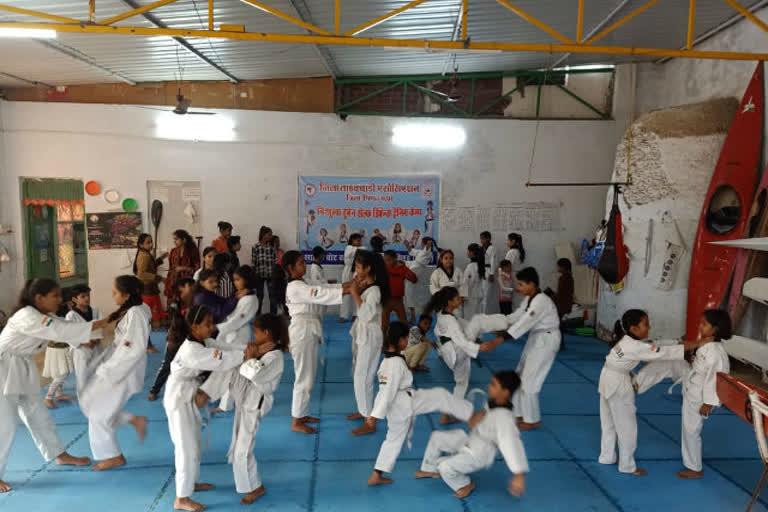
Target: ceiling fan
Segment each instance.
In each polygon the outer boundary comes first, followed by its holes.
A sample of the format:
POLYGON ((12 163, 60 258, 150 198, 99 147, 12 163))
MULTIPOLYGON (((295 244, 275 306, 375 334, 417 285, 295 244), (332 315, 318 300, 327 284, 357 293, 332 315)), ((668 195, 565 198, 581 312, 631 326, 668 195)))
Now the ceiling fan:
POLYGON ((215 115, 217 112, 190 111, 189 108, 191 106, 192 100, 186 97, 181 93, 181 89, 179 89, 176 97, 177 103, 175 107, 170 110, 153 107, 140 107, 148 109, 157 110, 167 112, 171 112, 178 115, 215 115))
MULTIPOLYGON (((457 88, 459 79, 458 78, 458 67, 456 66, 452 75, 447 81, 449 88, 447 93, 433 88, 432 92, 438 96, 439 96, 445 101, 451 103, 455 103, 461 100, 462 96, 458 93, 457 88)), ((443 83, 447 83, 444 80, 443 83)))

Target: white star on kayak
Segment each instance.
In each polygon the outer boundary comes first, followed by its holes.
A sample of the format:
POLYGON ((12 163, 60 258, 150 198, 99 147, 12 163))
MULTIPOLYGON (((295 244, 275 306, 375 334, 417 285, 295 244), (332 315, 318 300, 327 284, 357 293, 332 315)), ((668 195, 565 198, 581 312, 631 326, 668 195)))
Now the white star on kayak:
POLYGON ((750 112, 754 112, 755 110, 755 104, 753 103, 753 99, 751 96, 749 100, 746 104, 745 103, 742 113, 750 112))

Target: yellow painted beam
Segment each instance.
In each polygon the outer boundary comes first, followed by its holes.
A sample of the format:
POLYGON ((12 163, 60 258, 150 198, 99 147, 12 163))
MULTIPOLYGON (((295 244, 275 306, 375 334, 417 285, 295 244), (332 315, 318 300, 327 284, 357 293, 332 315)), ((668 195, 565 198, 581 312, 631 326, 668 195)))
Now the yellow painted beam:
POLYGON ((354 36, 361 33, 398 15, 406 11, 423 3, 428 0, 414 0, 405 5, 367 22, 345 33, 344 36, 354 36))
POLYGON ((759 27, 764 31, 768 32, 768 26, 762 21, 738 2, 735 0, 723 0, 735 9, 751 22, 759 27))
POLYGON ((340 35, 340 0, 335 0, 335 33, 336 35, 340 35))
POLYGON ((693 46, 694 34, 695 21, 696 9, 696 0, 690 0, 689 6, 688 25, 687 31, 686 46, 686 50, 692 50, 693 46))
POLYGON ((577 43, 581 43, 582 40, 583 28, 584 0, 579 0, 578 5, 577 23, 576 40, 577 43))
POLYGON ((583 43, 586 45, 590 45, 626 23, 649 8, 656 4, 662 0, 649 0, 649 1, 625 17, 619 20, 613 24, 583 43))
POLYGON ((466 41, 468 37, 468 0, 463 0, 462 5, 462 38, 461 36, 462 41, 466 41))
POLYGON ((536 18, 528 14, 512 4, 507 0, 496 0, 497 2, 513 12, 530 23, 536 26, 550 35, 566 44, 571 44, 575 42, 573 41, 542 22, 536 18))
POLYGON ((47 29, 65 33, 108 34, 135 36, 155 36, 188 37, 298 44, 311 44, 393 48, 427 52, 431 50, 487 50, 516 52, 575 53, 614 55, 731 60, 751 60, 768 61, 768 53, 685 50, 676 49, 606 46, 570 44, 545 44, 482 42, 473 41, 466 44, 461 41, 410 39, 369 38, 325 35, 278 34, 247 32, 232 32, 221 30, 179 29, 144 27, 93 25, 76 23, 6 22, 0 24, 1 28, 47 29))
POLYGON ((31 10, 0 4, 0 10, 33 17, 66 23, 79 23, 79 20, 74 19, 31 10))
POLYGON ((275 9, 255 0, 240 0, 243 2, 252 5, 258 9, 284 20, 299 26, 314 33, 325 35, 331 35, 330 33, 322 29, 311 24, 307 23, 302 20, 289 15, 279 10, 275 9))
POLYGON ((208 30, 213 31, 214 29, 214 0, 208 0, 208 30))
POLYGON ((101 25, 109 25, 140 14, 150 11, 156 8, 176 2, 178 0, 160 0, 130 11, 125 12, 119 15, 103 20, 98 23, 101 25))
POLYGON ((95 0, 89 0, 89 22, 94 23, 95 21, 95 0))

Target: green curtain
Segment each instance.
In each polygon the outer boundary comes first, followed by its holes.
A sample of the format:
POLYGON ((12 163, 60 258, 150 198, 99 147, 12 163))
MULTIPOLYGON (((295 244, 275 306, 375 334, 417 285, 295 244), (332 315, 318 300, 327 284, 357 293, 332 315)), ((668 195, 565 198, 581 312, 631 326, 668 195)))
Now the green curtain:
POLYGON ((84 195, 83 182, 79 180, 52 179, 44 179, 40 180, 30 179, 25 179, 23 183, 23 198, 26 200, 51 200, 80 201, 84 199, 84 195))

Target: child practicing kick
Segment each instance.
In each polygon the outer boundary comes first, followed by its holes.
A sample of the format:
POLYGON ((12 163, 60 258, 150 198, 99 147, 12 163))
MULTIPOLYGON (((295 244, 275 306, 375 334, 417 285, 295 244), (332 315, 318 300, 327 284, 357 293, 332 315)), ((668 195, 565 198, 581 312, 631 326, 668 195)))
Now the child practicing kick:
POLYGON ((151 308, 142 302, 141 294, 143 286, 139 279, 128 274, 115 278, 112 292, 113 298, 118 308, 107 318, 111 322, 117 321, 113 343, 114 349, 106 360, 97 367, 94 374, 88 381, 80 397, 80 407, 89 422, 89 437, 93 458, 101 462, 92 467, 96 472, 124 465, 126 461, 117 442, 116 431, 119 427, 130 424, 136 429, 140 443, 145 438, 147 418, 143 416, 134 416, 123 409, 132 395, 143 390, 147 359, 146 349, 150 334, 151 308))
POLYGON ((155 380, 148 395, 148 401, 155 401, 158 395, 164 386, 170 374, 172 362, 185 337, 183 333, 186 332, 184 322, 184 316, 189 307, 193 305, 196 285, 192 278, 183 278, 176 283, 178 292, 177 295, 178 299, 169 306, 169 314, 170 322, 167 336, 163 363, 157 372, 155 380))
POLYGON ((261 421, 271 410, 274 400, 273 395, 279 384, 283 372, 284 360, 282 352, 288 349, 288 334, 284 319, 275 315, 267 314, 255 318, 253 342, 249 343, 245 351, 245 361, 233 378, 231 389, 235 399, 236 409, 231 443, 228 453, 228 460, 232 465, 237 492, 246 494, 240 502, 244 505, 249 505, 266 493, 259 474, 257 462, 253 453, 255 440, 261 421))
POLYGON ((642 310, 632 309, 627 311, 615 325, 614 332, 614 340, 605 361, 600 377, 598 389, 600 396, 601 444, 600 464, 616 464, 616 444, 619 448, 618 471, 644 477, 648 472, 636 467, 634 456, 637 443, 637 426, 632 371, 640 362, 658 360, 683 360, 685 350, 692 350, 699 346, 699 342, 683 342, 669 346, 646 343, 650 328, 647 314, 642 310))
MULTIPOLYGON (((256 274, 253 267, 246 265, 238 268, 233 275, 233 280, 236 292, 237 302, 235 310, 227 316, 224 321, 215 325, 218 332, 215 342, 219 348, 241 352, 246 348, 251 337, 251 325, 259 308, 259 301, 254 291, 256 286, 256 274)), ((232 410, 232 396, 228 393, 223 396, 219 405, 213 412, 220 412, 232 410)))
POLYGON ((323 338, 322 321, 320 310, 321 306, 338 305, 342 303, 343 286, 339 284, 330 285, 308 284, 303 280, 306 273, 306 266, 303 255, 297 251, 287 251, 283 257, 283 267, 290 280, 286 289, 286 303, 291 320, 289 328, 290 352, 294 362, 295 379, 292 402, 292 431, 313 435, 317 430, 305 424, 319 422, 319 418, 309 417, 309 408, 311 393, 317 370, 317 349, 323 338))
POLYGON ((412 248, 410 244, 406 242, 406 248, 409 249, 409 255, 415 259, 407 263, 408 268, 416 275, 418 280, 414 283, 408 282, 405 283, 405 302, 410 314, 410 323, 415 324, 417 320, 416 311, 421 309, 428 302, 431 297, 429 290, 429 284, 432 271, 429 266, 431 264, 434 252, 434 241, 430 238, 426 237, 421 239, 421 249, 412 248))
MULTIPOLYGON (((78 396, 82 393, 92 368, 90 367, 92 362, 97 362, 104 349, 101 343, 103 336, 102 330, 92 332, 90 342, 70 350, 76 379, 76 389, 78 396)), ((73 308, 66 316, 66 320, 72 322, 90 322, 102 318, 100 311, 90 306, 90 288, 79 284, 71 289, 73 308)))
POLYGON ((411 371, 429 371, 429 369, 425 364, 428 355, 431 348, 437 345, 427 339, 426 334, 432 326, 432 317, 429 315, 421 315, 417 324, 410 329, 409 335, 408 344, 403 352, 407 365, 411 371))
POLYGON ((368 480, 369 485, 391 484, 392 480, 382 476, 382 473, 391 473, 402 448, 403 443, 407 441, 410 449, 410 440, 416 416, 439 411, 452 414, 467 422, 472 412, 472 404, 466 400, 458 398, 443 388, 436 388, 413 390, 413 377, 401 353, 408 343, 409 329, 405 323, 394 322, 389 325, 385 339, 384 358, 378 370, 379 388, 370 417, 366 418, 365 423, 369 428, 375 430, 377 420, 387 419, 387 435, 381 446, 373 471, 368 480))
POLYGON ((67 343, 74 347, 88 343, 93 331, 101 328, 107 324, 107 320, 81 323, 68 322, 54 316, 62 301, 61 290, 56 282, 50 279, 36 279, 27 282, 20 295, 17 308, 0 334, 0 493, 11 491, 11 486, 3 480, 3 475, 19 421, 21 417, 34 440, 36 446, 46 461, 55 460, 57 465, 68 465, 85 466, 91 462, 87 457, 74 457, 67 452, 57 433, 52 419, 40 395, 40 379, 34 357, 43 350, 49 340, 67 343))
POLYGON ((163 401, 168 421, 168 427, 174 447, 176 495, 174 506, 176 510, 199 511, 206 508, 190 498, 193 492, 213 489, 212 484, 198 483, 202 445, 202 418, 194 400, 199 389, 201 372, 233 369, 243 362, 243 352, 224 350, 208 346, 211 336, 216 328, 211 314, 204 306, 194 305, 186 312, 184 333, 185 338, 172 362, 171 371, 163 401))
POLYGON ((714 408, 720 405, 716 387, 717 372, 730 373, 729 357, 721 341, 731 338, 731 321, 727 312, 720 310, 707 310, 703 314, 699 327, 699 337, 700 346, 695 350, 692 365, 683 382, 683 393, 681 437, 682 459, 685 470, 677 473, 678 477, 684 479, 698 479, 702 477, 702 449, 701 432, 704 420, 708 418, 714 408))
MULTIPOLYGON (((425 308, 424 314, 430 316, 437 312, 437 322, 435 328, 435 334, 438 339, 438 353, 448 367, 453 371, 455 383, 454 395, 459 398, 464 398, 469 384, 471 368, 471 359, 476 359, 479 352, 491 352, 503 342, 503 338, 499 337, 493 340, 478 344, 474 340, 480 329, 466 326, 467 331, 472 330, 473 334, 468 336, 464 325, 454 314, 461 306, 462 300, 457 289, 453 287, 446 287, 437 292, 425 308)), ((476 315, 472 321, 473 325, 487 318, 497 317, 502 323, 489 330, 507 327, 506 318, 500 315, 476 315)), ((446 414, 440 420, 441 424, 453 423, 457 420, 446 414)))
POLYGON ((524 301, 515 312, 507 317, 510 326, 507 332, 513 338, 518 339, 528 332, 528 338, 516 371, 521 377, 521 386, 513 397, 516 415, 522 419, 517 426, 522 430, 529 430, 541 426, 541 417, 539 403, 539 392, 550 370, 560 346, 561 334, 559 329, 560 321, 555 304, 546 294, 542 293, 539 287, 539 277, 537 271, 530 266, 517 273, 517 292, 524 297, 524 301))
MULTIPOLYGON (((362 236, 358 233, 353 233, 349 238, 349 242, 344 251, 344 266, 341 279, 343 283, 351 281, 354 275, 355 257, 356 253, 359 249, 362 243, 362 236)), ((347 296, 343 300, 340 312, 339 322, 344 323, 349 318, 355 318, 355 301, 351 296, 347 296)))
MULTIPOLYGON (((387 270, 381 255, 360 249, 355 256, 355 277, 348 289, 358 307, 358 315, 351 329, 354 373, 353 378, 357 412, 347 416, 348 421, 369 418, 373 405, 374 381, 383 343, 383 332, 381 327, 382 303, 389 298, 389 282, 387 270)), ((375 427, 365 424, 352 432, 357 435, 366 434, 375 432, 375 427)))
POLYGON ((465 286, 467 290, 467 299, 464 305, 464 317, 470 319, 477 314, 484 314, 486 309, 485 300, 487 292, 487 279, 488 275, 485 263, 485 251, 477 244, 472 244, 468 245, 467 256, 470 262, 465 269, 464 274, 465 286))
POLYGON ((500 262, 499 271, 499 304, 500 312, 505 315, 509 315, 513 312, 516 292, 516 281, 515 276, 512 270, 512 265, 510 261, 505 259, 500 262))
MULTIPOLYGON (((42 377, 51 379, 44 402, 49 409, 58 408, 55 401, 70 402, 75 399, 70 395, 63 393, 63 383, 69 375, 74 369, 71 351, 71 346, 67 343, 49 341, 46 348, 42 377)), ((71 310, 71 291, 67 289, 62 290, 63 299, 62 303, 56 312, 57 317, 64 319, 71 310)))
POLYGON ((498 449, 513 476, 509 482, 508 489, 509 493, 519 498, 525 491, 525 475, 529 470, 527 459, 519 431, 516 426, 511 399, 517 391, 521 383, 519 376, 513 371, 501 371, 494 375, 488 387, 488 405, 486 411, 474 414, 468 422, 471 429, 469 434, 462 430, 434 431, 431 436, 425 452, 420 471, 415 473, 415 478, 442 478, 448 486, 455 491, 454 497, 461 499, 467 497, 475 489, 475 485, 467 475, 492 466, 498 449), (449 457, 441 457, 442 453, 449 453, 449 457))

